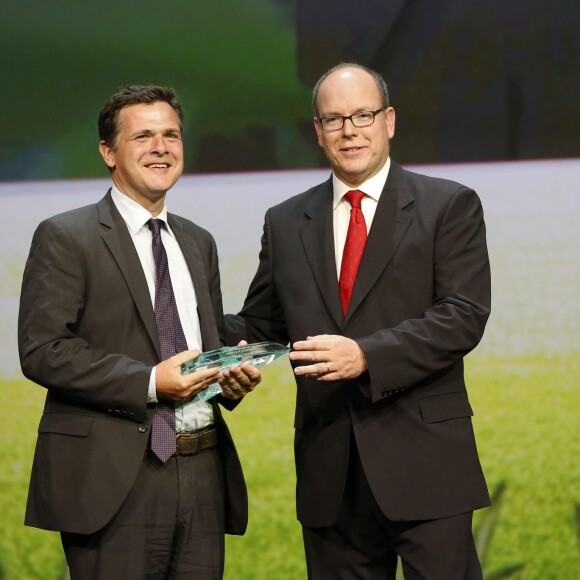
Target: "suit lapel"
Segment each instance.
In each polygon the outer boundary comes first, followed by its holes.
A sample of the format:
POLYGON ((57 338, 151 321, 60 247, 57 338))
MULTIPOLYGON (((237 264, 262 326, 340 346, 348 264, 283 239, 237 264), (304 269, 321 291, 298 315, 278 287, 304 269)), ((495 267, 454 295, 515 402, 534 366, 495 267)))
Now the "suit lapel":
POLYGON ((306 221, 300 229, 301 240, 315 280, 322 297, 338 327, 342 327, 343 319, 337 277, 334 244, 332 203, 333 199, 332 178, 321 184, 310 202, 305 209, 306 221))
POLYGON ((161 356, 154 313, 146 279, 135 246, 125 223, 112 201, 110 191, 97 205, 100 223, 108 228, 101 236, 116 261, 132 296, 139 314, 160 358, 161 356))
POLYGON ((185 231, 180 226, 170 213, 168 219, 169 224, 180 246, 189 270, 193 283, 197 300, 198 314, 202 339, 202 349, 207 350, 218 348, 220 343, 212 302, 209 290, 210 285, 199 248, 195 238, 185 231))
POLYGON ((355 282, 345 322, 351 317, 374 285, 391 260, 413 219, 411 214, 405 209, 415 200, 404 184, 404 174, 402 169, 392 161, 387 180, 379 201, 355 282))

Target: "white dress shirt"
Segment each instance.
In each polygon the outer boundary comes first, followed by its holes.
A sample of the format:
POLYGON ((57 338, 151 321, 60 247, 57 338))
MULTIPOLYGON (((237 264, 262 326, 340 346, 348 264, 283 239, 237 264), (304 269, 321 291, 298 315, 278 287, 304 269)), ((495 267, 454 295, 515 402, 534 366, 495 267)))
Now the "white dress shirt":
MULTIPOLYGON (((197 299, 190 273, 179 245, 167 221, 167 209, 166 205, 157 217, 165 223, 161 230, 161 238, 167 254, 169 270, 180 320, 189 349, 200 349, 202 344, 199 320, 197 312, 197 299)), ((155 302, 155 284, 156 272, 152 249, 152 235, 147 222, 153 217, 145 208, 112 186, 112 199, 124 220, 134 243, 145 275, 153 307, 155 302)), ((210 403, 200 401, 176 405, 176 432, 188 432, 205 427, 213 422, 213 410, 210 403)), ((149 385, 148 402, 157 402, 156 391, 156 367, 153 367, 149 385)))
MULTIPOLYGON (((333 173, 333 218, 334 238, 335 256, 337 272, 337 278, 339 278, 343 252, 349 227, 351 205, 344 197, 348 191, 354 189, 342 182, 333 173)), ((379 200, 387 179, 390 167, 390 156, 379 172, 356 188, 366 194, 361 200, 361 210, 365 219, 368 234, 370 230, 379 200)))

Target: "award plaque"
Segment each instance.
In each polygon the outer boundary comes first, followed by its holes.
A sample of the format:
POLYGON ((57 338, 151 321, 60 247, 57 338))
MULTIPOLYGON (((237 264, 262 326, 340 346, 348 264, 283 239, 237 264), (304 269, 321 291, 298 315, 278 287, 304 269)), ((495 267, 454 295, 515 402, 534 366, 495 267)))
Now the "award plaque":
MULTIPOLYGON (((289 348, 275 342, 262 342, 234 347, 226 347, 201 353, 198 357, 182 364, 181 373, 186 374, 210 368, 219 368, 222 372, 233 366, 239 366, 247 362, 257 368, 265 366, 289 352, 289 348)), ((198 394, 193 400, 205 401, 222 392, 219 383, 213 383, 206 389, 198 394)))

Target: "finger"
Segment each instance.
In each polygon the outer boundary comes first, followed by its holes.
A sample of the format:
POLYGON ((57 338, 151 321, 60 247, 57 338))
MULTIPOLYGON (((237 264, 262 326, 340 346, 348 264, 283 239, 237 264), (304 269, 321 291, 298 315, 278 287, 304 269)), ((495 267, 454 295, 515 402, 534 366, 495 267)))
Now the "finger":
POLYGON ((240 366, 232 366, 227 369, 224 373, 227 376, 229 376, 235 379, 238 379, 247 374, 242 370, 240 366))
POLYGON ((309 374, 317 376, 322 376, 330 374, 335 372, 332 367, 331 363, 327 361, 320 361, 315 364, 299 366, 294 369, 296 375, 300 375, 309 374))
POLYGON ((251 389, 258 384, 261 380, 261 374, 258 370, 253 367, 248 365, 248 368, 239 368, 234 371, 233 377, 237 383, 243 387, 251 389))
POLYGON ((321 362, 320 359, 324 357, 324 354, 314 350, 302 350, 300 351, 290 351, 289 356, 290 360, 300 361, 317 362, 321 362))
POLYGON ((326 351, 331 349, 333 344, 331 335, 321 335, 314 337, 310 337, 306 340, 296 342, 292 344, 292 349, 295 351, 326 351))
POLYGON ((294 373, 297 375, 305 375, 312 374, 318 376, 319 370, 318 371, 319 367, 319 364, 309 365, 298 366, 294 369, 294 373))
POLYGON ((299 350, 306 351, 304 350, 313 351, 320 350, 320 343, 316 340, 306 339, 308 340, 298 341, 293 343, 292 346, 293 350, 299 350))
POLYGON ((210 384, 216 381, 220 373, 219 368, 208 368, 210 369, 205 369, 194 372, 187 375, 183 375, 184 384, 190 387, 198 387, 206 388, 210 384))
POLYGON ((224 376, 233 375, 239 378, 246 376, 253 376, 260 375, 260 372, 257 367, 253 366, 250 362, 244 362, 240 365, 237 365, 229 367, 223 371, 224 376))
POLYGON ((323 375, 328 373, 329 371, 329 367, 327 362, 321 362, 316 365, 317 373, 319 375, 323 375))
POLYGON ((305 341, 311 343, 316 343, 316 348, 319 350, 325 350, 331 348, 331 343, 338 338, 337 335, 322 334, 324 335, 320 335, 308 336, 305 341))
POLYGON ((244 394, 244 390, 238 385, 234 384, 224 384, 219 386, 223 387, 222 388, 222 391, 227 395, 231 395, 235 397, 238 397, 243 395, 244 394))
POLYGON ((198 357, 201 351, 197 349, 190 350, 184 351, 175 355, 170 359, 175 366, 180 365, 190 360, 195 359, 198 357))
POLYGON ((238 399, 244 396, 245 393, 243 389, 241 389, 239 385, 227 383, 223 377, 219 381, 222 391, 222 395, 230 399, 238 399))
POLYGON ((253 386, 251 387, 253 388, 259 384, 260 384, 262 380, 262 376, 261 372, 253 367, 251 367, 252 369, 246 376, 248 383, 253 386))
POLYGON ((248 363, 244 363, 241 367, 231 367, 226 374, 224 372, 224 379, 226 379, 226 384, 236 391, 245 395, 250 392, 261 382, 262 378, 260 371, 248 363))
POLYGON ((246 362, 242 364, 240 368, 240 372, 245 375, 251 377, 257 377, 261 375, 260 370, 256 367, 251 364, 251 363, 246 362))
POLYGON ((230 367, 223 372, 222 377, 225 384, 233 387, 236 386, 244 379, 241 378, 245 376, 238 367, 230 367))
POLYGON ((227 383, 232 384, 241 381, 245 375, 240 369, 239 367, 231 367, 223 371, 223 377, 227 383))
POLYGON ((219 367, 213 367, 209 368, 198 371, 200 377, 204 380, 215 380, 216 377, 220 374, 220 370, 219 367))

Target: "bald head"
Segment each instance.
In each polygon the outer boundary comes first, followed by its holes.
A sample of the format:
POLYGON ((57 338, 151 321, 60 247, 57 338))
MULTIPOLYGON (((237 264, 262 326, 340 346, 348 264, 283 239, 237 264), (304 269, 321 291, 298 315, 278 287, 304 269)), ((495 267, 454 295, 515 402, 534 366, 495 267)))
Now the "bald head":
POLYGON ((387 85, 382 76, 378 73, 364 66, 353 63, 341 63, 330 69, 321 76, 317 82, 313 90, 312 105, 316 116, 320 116, 319 109, 319 94, 322 86, 328 78, 337 74, 342 75, 346 74, 366 73, 373 80, 379 94, 380 103, 383 108, 388 108, 390 104, 387 85))

